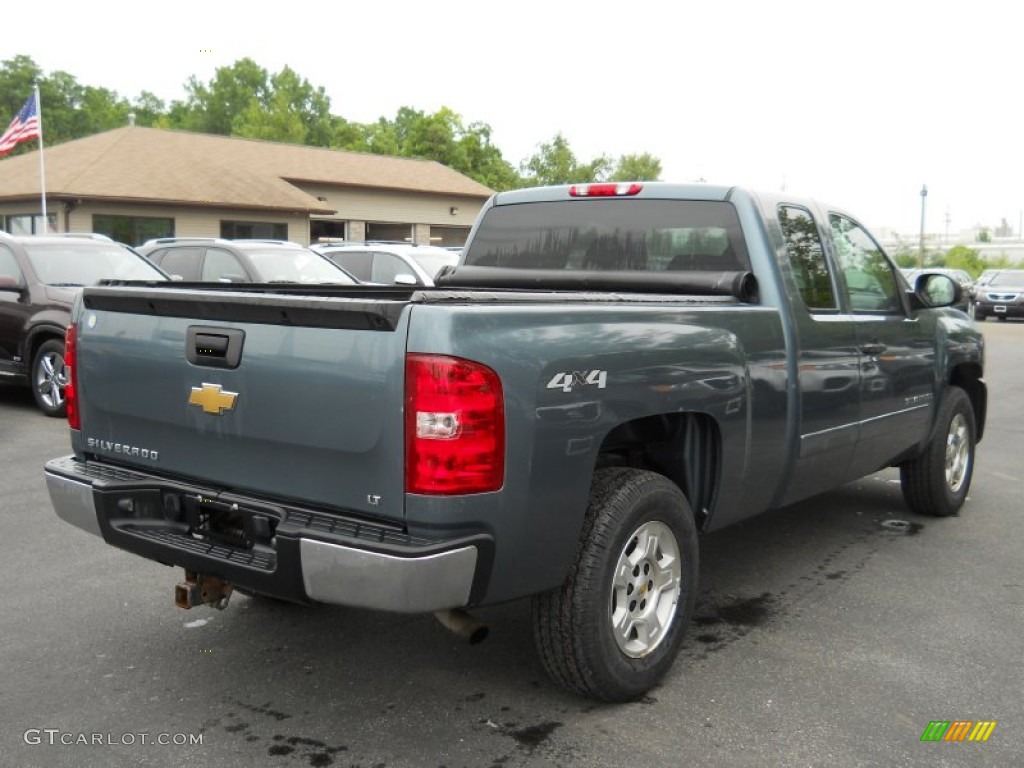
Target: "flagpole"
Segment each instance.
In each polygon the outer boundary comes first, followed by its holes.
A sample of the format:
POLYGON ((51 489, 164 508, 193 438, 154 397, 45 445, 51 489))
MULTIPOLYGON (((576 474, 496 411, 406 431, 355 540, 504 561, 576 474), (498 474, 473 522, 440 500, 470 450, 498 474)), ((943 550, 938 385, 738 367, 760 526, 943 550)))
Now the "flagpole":
POLYGON ((43 225, 43 234, 47 234, 49 230, 46 201, 45 169, 44 158, 44 153, 43 130, 40 99, 40 93, 37 81, 34 88, 35 102, 35 108, 39 130, 39 143, 40 166, 41 188, 41 202, 43 225))

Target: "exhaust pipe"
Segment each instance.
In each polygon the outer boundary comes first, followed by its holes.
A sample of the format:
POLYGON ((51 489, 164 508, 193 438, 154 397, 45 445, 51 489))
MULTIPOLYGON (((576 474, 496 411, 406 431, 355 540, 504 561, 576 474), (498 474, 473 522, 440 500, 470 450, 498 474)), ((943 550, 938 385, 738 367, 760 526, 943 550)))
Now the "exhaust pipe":
POLYGON ((489 632, 489 627, 465 611, 457 608, 434 612, 435 618, 446 628, 462 639, 467 640, 470 645, 475 645, 485 640, 489 632))
POLYGON ((226 608, 233 590, 233 586, 216 577, 198 574, 194 572, 185 570, 185 581, 175 585, 175 603, 179 608, 188 609, 200 605, 211 605, 219 610, 226 608))

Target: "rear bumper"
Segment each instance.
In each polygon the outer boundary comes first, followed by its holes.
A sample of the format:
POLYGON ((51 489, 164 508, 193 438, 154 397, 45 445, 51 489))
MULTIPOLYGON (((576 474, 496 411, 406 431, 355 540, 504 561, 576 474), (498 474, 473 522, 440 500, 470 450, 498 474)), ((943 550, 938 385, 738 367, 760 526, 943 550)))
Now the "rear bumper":
POLYGON ((81 461, 71 456, 49 461, 44 470, 54 512, 65 522, 102 537, 107 543, 149 559, 217 577, 242 588, 295 601, 312 601, 400 612, 427 612, 470 605, 483 590, 493 555, 493 540, 483 534, 447 540, 429 540, 404 534, 400 530, 337 514, 227 494, 101 463, 81 461))

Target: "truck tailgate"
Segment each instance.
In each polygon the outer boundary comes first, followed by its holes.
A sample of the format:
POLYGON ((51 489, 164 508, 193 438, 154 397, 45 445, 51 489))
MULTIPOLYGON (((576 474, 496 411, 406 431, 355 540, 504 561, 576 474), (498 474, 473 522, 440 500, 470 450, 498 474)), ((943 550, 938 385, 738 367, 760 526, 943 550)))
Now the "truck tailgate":
POLYGON ((404 513, 403 437, 404 361, 408 316, 406 302, 332 296, 284 296, 229 293, 189 298, 187 290, 97 289, 86 292, 79 320, 76 373, 81 403, 81 449, 109 461, 185 477, 221 488, 347 510, 400 521, 404 513))

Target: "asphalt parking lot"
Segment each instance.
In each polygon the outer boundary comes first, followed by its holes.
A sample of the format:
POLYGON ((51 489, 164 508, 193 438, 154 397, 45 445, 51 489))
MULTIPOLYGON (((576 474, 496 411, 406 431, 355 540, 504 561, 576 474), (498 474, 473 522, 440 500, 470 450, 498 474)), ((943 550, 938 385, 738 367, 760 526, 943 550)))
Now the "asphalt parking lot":
POLYGON ((991 409, 968 503, 958 518, 917 518, 904 508, 895 470, 887 470, 836 491, 705 537, 697 615, 680 658, 665 683, 640 702, 615 706, 595 705, 560 692, 549 683, 535 656, 526 601, 480 611, 492 629, 486 643, 465 646, 429 617, 390 615, 328 607, 309 608, 234 596, 227 610, 179 610, 172 602, 180 572, 118 551, 55 518, 43 482, 42 463, 69 450, 65 423, 39 415, 28 392, 0 386, 0 504, 3 592, 0 596, 0 766, 471 766, 1010 766, 1024 761, 1024 529, 1021 476, 1024 429, 1024 323, 984 323, 991 409), (996 721, 987 742, 921 742, 926 727, 933 721, 996 721))

